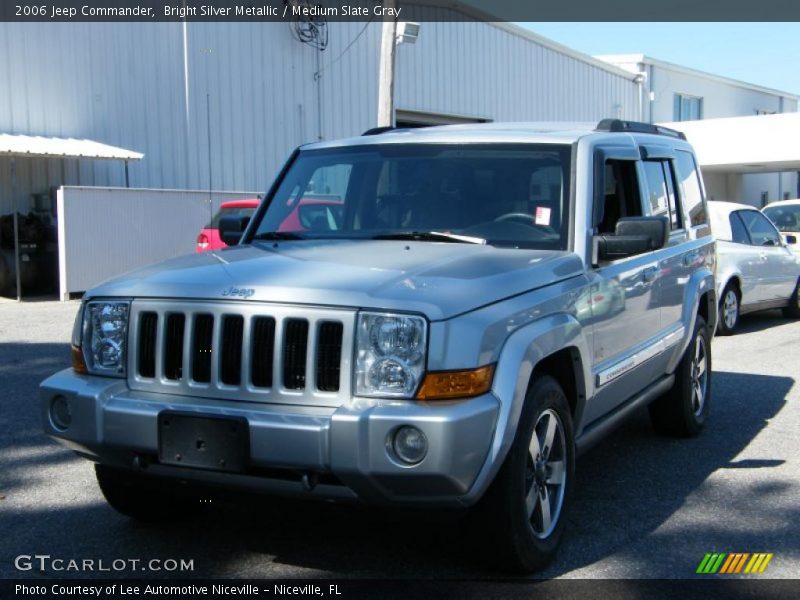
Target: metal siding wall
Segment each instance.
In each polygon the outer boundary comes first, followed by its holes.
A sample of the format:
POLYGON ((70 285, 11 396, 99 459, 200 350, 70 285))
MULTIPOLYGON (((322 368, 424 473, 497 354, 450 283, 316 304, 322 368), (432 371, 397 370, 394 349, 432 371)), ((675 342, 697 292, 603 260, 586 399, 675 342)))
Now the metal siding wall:
MULTIPOLYGON (((376 123, 378 62, 381 23, 328 23, 330 46, 321 53, 295 40, 284 23, 188 23, 189 115, 185 111, 183 31, 182 23, 0 23, 0 132, 88 138, 146 153, 144 161, 129 164, 132 187, 207 189, 210 163, 213 189, 266 189, 290 151, 298 144, 359 134, 376 123), (318 84, 323 104, 320 114, 317 96, 318 84), (314 76, 320 66, 323 72, 317 84, 314 76)), ((397 109, 483 117, 495 120, 598 120, 611 114, 616 103, 623 105, 623 117, 635 118, 638 99, 635 83, 489 24, 473 22, 425 22, 416 45, 401 45, 397 54, 397 109)), ((29 194, 62 184, 124 186, 124 166, 118 163, 88 160, 38 160, 18 159, 18 203, 26 211, 29 194)), ((0 158, 0 215, 10 210, 7 159, 0 158)))
POLYGON ((195 236, 209 221, 211 216, 223 201, 257 196, 255 192, 214 192, 209 200, 209 193, 204 191, 156 190, 126 188, 64 187, 59 190, 59 259, 61 266, 61 299, 70 293, 85 291, 105 280, 136 268, 195 251, 195 236))
POLYGON ((636 84, 629 79, 542 46, 511 32, 482 23, 425 22, 415 45, 399 46, 397 54, 396 104, 398 109, 488 118, 498 121, 548 120, 591 121, 616 115, 615 106, 621 106, 621 117, 631 119, 638 117, 638 92, 636 84))

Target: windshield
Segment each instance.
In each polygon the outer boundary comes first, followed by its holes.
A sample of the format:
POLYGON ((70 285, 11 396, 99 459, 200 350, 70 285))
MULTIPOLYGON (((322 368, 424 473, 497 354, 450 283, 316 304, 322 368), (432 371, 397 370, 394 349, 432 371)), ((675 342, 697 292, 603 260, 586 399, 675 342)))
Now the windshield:
POLYGON ((796 205, 790 205, 766 207, 763 212, 777 227, 782 232, 800 232, 800 204, 796 205))
POLYGON ((256 207, 222 207, 213 217, 209 224, 206 227, 206 229, 218 229, 219 225, 220 219, 224 217, 251 217, 255 213, 256 207))
POLYGON ((541 144, 490 145, 486 144, 379 144, 375 145, 301 152, 281 182, 256 228, 253 239, 409 239, 427 241, 484 242, 500 246, 565 250, 567 239, 571 147, 567 145, 541 144))

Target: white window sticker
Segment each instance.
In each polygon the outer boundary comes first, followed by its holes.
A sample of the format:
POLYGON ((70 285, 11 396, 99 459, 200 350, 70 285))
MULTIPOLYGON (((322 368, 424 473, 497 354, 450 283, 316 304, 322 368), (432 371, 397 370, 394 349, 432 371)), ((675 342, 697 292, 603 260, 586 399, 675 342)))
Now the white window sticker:
POLYGON ((551 208, 539 206, 537 205, 535 215, 535 224, 538 225, 549 226, 551 221, 551 208))

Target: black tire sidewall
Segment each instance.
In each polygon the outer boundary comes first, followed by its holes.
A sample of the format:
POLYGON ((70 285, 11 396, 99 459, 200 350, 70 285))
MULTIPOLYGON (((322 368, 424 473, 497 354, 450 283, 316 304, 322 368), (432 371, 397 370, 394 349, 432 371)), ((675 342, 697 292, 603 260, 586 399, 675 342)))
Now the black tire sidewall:
POLYGON ((698 315, 696 321, 692 338, 679 367, 680 371, 679 376, 681 406, 689 434, 697 434, 705 424, 709 412, 712 388, 712 358, 710 337, 706 323, 702 316, 698 315), (692 365, 698 335, 704 337, 706 357, 706 387, 703 407, 699 415, 695 414, 692 404, 693 391, 692 384, 692 365))
POLYGON ((509 536, 519 563, 518 568, 529 571, 541 568, 552 559, 560 543, 566 520, 565 516, 569 505, 574 477, 575 449, 572 418, 565 394, 555 379, 548 376, 536 378, 528 390, 514 442, 492 491, 499 496, 498 501, 505 506, 507 523, 504 534, 509 536), (545 409, 553 409, 561 421, 565 438, 567 467, 565 495, 556 527, 546 539, 536 537, 530 524, 525 504, 526 493, 525 474, 530 441, 537 420, 545 409))

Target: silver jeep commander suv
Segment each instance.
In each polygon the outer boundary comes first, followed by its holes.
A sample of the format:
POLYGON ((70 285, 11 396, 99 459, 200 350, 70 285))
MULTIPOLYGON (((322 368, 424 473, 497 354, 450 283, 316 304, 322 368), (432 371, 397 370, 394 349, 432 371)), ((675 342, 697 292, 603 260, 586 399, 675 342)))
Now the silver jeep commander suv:
POLYGON ((96 463, 98 483, 110 505, 133 518, 156 519, 179 515, 191 505, 194 486, 419 507, 467 508, 486 533, 482 548, 503 568, 531 571, 550 561, 561 539, 572 488, 576 456, 637 408, 648 404, 657 431, 682 436, 697 435, 707 419, 711 394, 711 333, 715 328, 714 242, 708 226, 702 182, 692 151, 680 133, 650 125, 608 119, 595 126, 565 130, 553 124, 486 124, 407 130, 373 130, 358 138, 305 145, 293 153, 253 218, 223 218, 219 230, 231 249, 177 258, 115 279, 87 292, 75 324, 72 346, 73 367, 51 376, 40 387, 45 432, 96 463))

